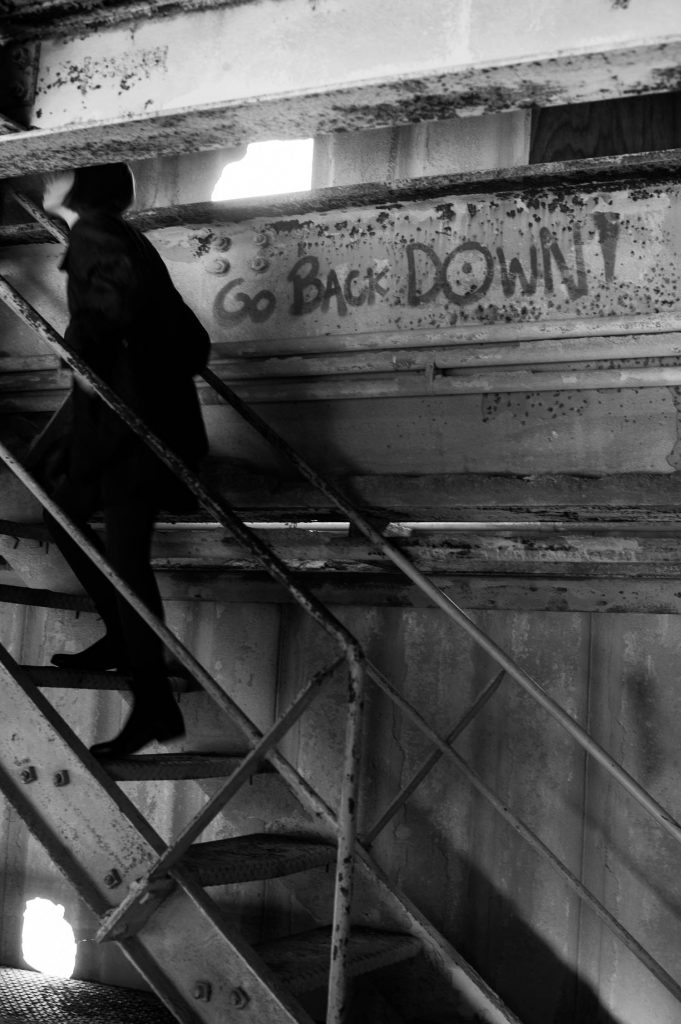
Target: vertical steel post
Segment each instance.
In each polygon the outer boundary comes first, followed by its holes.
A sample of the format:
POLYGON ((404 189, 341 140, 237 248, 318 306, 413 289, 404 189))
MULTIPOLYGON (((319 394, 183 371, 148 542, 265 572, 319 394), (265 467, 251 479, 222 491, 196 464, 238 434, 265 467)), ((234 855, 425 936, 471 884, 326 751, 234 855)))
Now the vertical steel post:
POLYGON ((354 850, 357 834, 358 803, 361 765, 362 728, 366 674, 365 660, 359 647, 353 647, 348 653, 349 681, 343 776, 338 819, 339 835, 335 887, 326 1024, 344 1024, 347 1015, 349 950, 354 873, 354 850))

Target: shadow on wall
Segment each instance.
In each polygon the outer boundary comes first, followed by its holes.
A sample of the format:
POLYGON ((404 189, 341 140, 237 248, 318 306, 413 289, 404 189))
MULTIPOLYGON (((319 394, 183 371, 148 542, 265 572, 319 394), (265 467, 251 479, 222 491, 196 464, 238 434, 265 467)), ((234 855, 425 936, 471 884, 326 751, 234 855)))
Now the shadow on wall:
MULTIPOLYGON (((468 876, 468 897, 474 919, 477 906, 484 911, 467 932, 469 938, 457 941, 457 950, 518 1017, 522 1024, 622 1024, 605 1007, 592 987, 572 968, 568 966, 518 913, 513 903, 468 858, 462 858, 456 870, 468 876)), ((392 1007, 399 1008, 403 1024, 457 1024, 471 1021, 470 1010, 455 1005, 443 990, 443 985, 422 956, 410 966, 383 971, 376 984, 392 1007)), ((361 1015, 352 1024, 374 1024, 361 1015)))

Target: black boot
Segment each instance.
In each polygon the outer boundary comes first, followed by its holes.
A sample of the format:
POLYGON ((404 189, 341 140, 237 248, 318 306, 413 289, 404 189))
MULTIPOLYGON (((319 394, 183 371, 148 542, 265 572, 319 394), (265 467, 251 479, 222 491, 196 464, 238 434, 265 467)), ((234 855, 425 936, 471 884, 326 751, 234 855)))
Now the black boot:
POLYGON ((95 757, 102 759, 115 759, 124 758, 136 752, 154 740, 168 741, 180 738, 185 734, 183 717, 174 699, 171 698, 160 707, 146 703, 142 704, 136 701, 129 717, 119 734, 109 741, 93 745, 90 750, 95 757))
POLYGON ((52 656, 51 663, 58 668, 76 671, 106 671, 110 670, 125 671, 129 666, 128 659, 123 642, 112 637, 109 632, 83 651, 71 654, 67 653, 57 653, 52 656))

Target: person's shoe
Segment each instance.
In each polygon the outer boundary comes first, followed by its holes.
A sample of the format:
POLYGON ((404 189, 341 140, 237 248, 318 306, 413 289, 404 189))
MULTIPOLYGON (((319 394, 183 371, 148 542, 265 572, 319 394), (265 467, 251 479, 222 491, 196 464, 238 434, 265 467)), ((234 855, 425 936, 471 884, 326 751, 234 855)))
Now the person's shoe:
POLYGON ((51 664, 61 669, 77 671, 106 671, 113 670, 124 671, 128 666, 128 661, 123 642, 117 643, 107 634, 82 651, 75 653, 59 653, 52 655, 51 664))
POLYGON ((182 715, 176 703, 172 700, 160 712, 153 709, 140 710, 135 706, 119 735, 110 740, 93 745, 90 750, 93 755, 100 759, 119 759, 133 754, 154 740, 168 741, 180 738, 186 733, 182 715))

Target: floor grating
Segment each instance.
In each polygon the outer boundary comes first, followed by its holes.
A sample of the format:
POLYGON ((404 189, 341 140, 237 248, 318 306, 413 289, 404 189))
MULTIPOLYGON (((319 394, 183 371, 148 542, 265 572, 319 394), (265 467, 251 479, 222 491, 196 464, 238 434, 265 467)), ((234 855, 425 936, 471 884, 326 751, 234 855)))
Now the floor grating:
POLYGON ((47 976, 33 971, 2 967, 0 971, 0 1024, 91 1024, 176 1024, 176 1020, 153 994, 115 986, 47 976))

